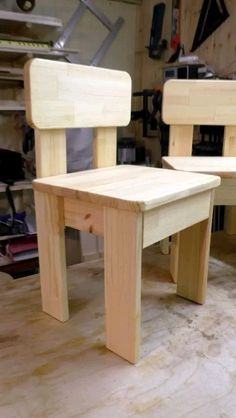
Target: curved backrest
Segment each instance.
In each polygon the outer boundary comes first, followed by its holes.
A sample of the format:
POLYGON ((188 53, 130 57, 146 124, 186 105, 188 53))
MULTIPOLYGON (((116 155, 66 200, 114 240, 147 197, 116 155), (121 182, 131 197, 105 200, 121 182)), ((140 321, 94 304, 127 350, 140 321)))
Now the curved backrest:
POLYGON ((37 176, 42 177, 66 173, 66 143, 65 128, 96 128, 94 135, 94 153, 93 157, 94 167, 104 167, 116 165, 116 127, 125 126, 129 123, 131 114, 131 78, 126 72, 40 59, 32 59, 25 64, 24 75, 26 115, 28 123, 35 129, 36 145, 36 164, 37 176))
POLYGON ((220 125, 225 126, 223 155, 236 156, 236 81, 232 80, 169 80, 164 84, 163 94, 162 117, 165 123, 171 125, 170 132, 169 151, 169 155, 184 156, 191 155, 192 151, 193 131, 194 125, 220 125))

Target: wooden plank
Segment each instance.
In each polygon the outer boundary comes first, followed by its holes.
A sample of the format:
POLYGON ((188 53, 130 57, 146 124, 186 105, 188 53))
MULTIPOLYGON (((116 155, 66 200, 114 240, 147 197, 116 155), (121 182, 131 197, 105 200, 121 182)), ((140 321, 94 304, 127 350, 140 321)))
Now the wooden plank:
MULTIPOLYGON (((223 156, 226 157, 236 157, 236 126, 225 126, 224 131, 223 151, 223 156)), ((236 167, 235 170, 236 172, 236 167)))
POLYGON ((93 144, 93 168, 100 168, 112 166, 115 166, 117 162, 117 131, 115 127, 110 127, 106 128, 98 128, 94 130, 95 134, 93 144))
POLYGON ((236 82, 233 80, 168 80, 164 86, 163 111, 163 119, 167 124, 174 125, 222 125, 235 126, 236 89, 236 82))
POLYGON ((178 272, 179 253, 179 233, 172 235, 171 239, 170 254, 170 272, 173 282, 175 283, 177 282, 178 272))
POLYGON ((80 200, 104 206, 119 208, 123 210, 136 211, 146 211, 173 201, 205 191, 218 186, 220 182, 219 177, 195 173, 186 173, 179 171, 167 170, 148 167, 132 166, 121 165, 121 166, 110 167, 82 172, 47 178, 34 181, 33 185, 36 190, 49 193, 53 193, 57 195, 80 200))
POLYGON ((178 251, 179 251, 177 274, 177 293, 178 295, 196 302, 202 305, 205 301, 208 272, 208 266, 210 246, 212 215, 214 195, 214 192, 212 192, 209 218, 201 222, 190 227, 179 233, 178 251))
MULTIPOLYGON (((235 74, 236 68, 236 63, 232 58, 232 52, 235 46, 236 28, 234 23, 236 18, 236 10, 232 1, 224 1, 231 17, 226 21, 205 40, 195 52, 202 62, 206 62, 210 67, 214 69, 215 73, 224 77, 230 77, 235 74)), ((185 50, 190 51, 192 46, 193 39, 196 29, 201 9, 203 4, 203 0, 195 0, 193 3, 188 0, 181 0, 181 42, 185 45, 185 50)), ((220 8, 220 2, 217 2, 220 8)))
POLYGON ((188 198, 177 200, 177 201, 160 207, 144 213, 143 249, 144 248, 158 241, 186 228, 207 218, 209 214, 211 191, 197 194, 188 198))
POLYGON ((236 178, 236 157, 232 156, 224 157, 213 157, 215 156, 207 157, 208 156, 200 157, 194 156, 188 157, 174 156, 162 157, 163 166, 168 169, 180 170, 188 172, 196 172, 200 173, 216 175, 225 178, 236 178))
POLYGON ((48 26, 57 28, 61 28, 63 25, 61 19, 49 16, 44 16, 26 13, 19 13, 8 11, 1 10, 0 13, 0 21, 8 21, 8 25, 14 24, 12 23, 17 22, 22 22, 20 23, 39 25, 48 26))
MULTIPOLYGON (((28 180, 20 180, 15 182, 14 185, 10 186, 11 191, 16 191, 32 189, 32 181, 28 180)), ((1 192, 5 193, 6 189, 6 183, 4 183, 0 182, 0 194, 1 192)))
POLYGON ((0 111, 25 111, 25 107, 24 104, 21 103, 16 101, 17 100, 0 100, 0 111))
POLYGON ((130 120, 131 110, 131 81, 130 76, 126 73, 121 71, 97 68, 94 67, 39 59, 33 59, 26 64, 25 69, 26 102, 27 118, 31 126, 41 129, 48 129, 90 127, 106 127, 123 126, 128 124, 130 120))
MULTIPOLYGON (((224 134, 223 151, 223 155, 226 156, 236 156, 236 127, 234 126, 226 126, 225 129, 224 134)), ((226 207, 225 212, 225 219, 224 223, 225 229, 228 234, 232 235, 236 234, 236 207, 226 207)), ((229 201, 232 196, 233 195, 224 195, 226 198, 225 204, 227 205, 226 201, 229 201)), ((236 176, 236 164, 234 167, 235 173, 236 176)), ((227 189, 225 187, 224 192, 227 192, 227 189)), ((235 187, 234 189, 234 197, 235 195, 235 187)))
POLYGON ((49 131, 39 130, 35 129, 35 143, 36 163, 37 177, 39 178, 61 174, 66 173, 66 139, 64 130, 53 130, 49 131))
POLYGON ((36 217, 37 222, 40 274, 42 301, 42 307, 44 312, 63 322, 69 318, 67 289, 66 276, 65 250, 64 227, 64 220, 63 199, 52 195, 44 194, 39 192, 35 192, 36 217))
POLYGON ((104 217, 105 237, 105 299, 106 321, 106 345, 109 349, 132 363, 137 362, 139 357, 140 333, 141 297, 141 266, 142 244, 142 215, 130 212, 120 211, 110 208, 106 208, 104 217))
POLYGON ((193 126, 189 125, 184 126, 172 125, 171 127, 170 125, 169 146, 168 155, 171 156, 177 156, 175 155, 183 156, 187 156, 192 155, 193 133, 193 126))
POLYGON ((231 178, 233 179, 227 178, 222 178, 220 187, 218 187, 215 191, 215 197, 214 204, 217 205, 221 205, 232 206, 236 205, 236 178, 231 178))
POLYGON ((89 203, 82 202, 78 200, 72 199, 64 199, 65 224, 67 226, 83 231, 95 234, 96 235, 103 236, 104 230, 103 223, 104 225, 103 218, 103 208, 89 203))
POLYGON ((169 238, 170 237, 166 238, 160 241, 160 250, 163 255, 165 255, 169 254, 170 247, 170 243, 169 238))

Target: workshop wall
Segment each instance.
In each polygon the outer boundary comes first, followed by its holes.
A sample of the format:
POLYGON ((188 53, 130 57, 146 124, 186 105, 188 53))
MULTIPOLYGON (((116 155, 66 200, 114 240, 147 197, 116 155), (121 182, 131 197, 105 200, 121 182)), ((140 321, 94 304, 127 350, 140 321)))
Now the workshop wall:
POLYGON ((173 51, 170 47, 170 43, 172 19, 172 0, 161 1, 151 0, 146 1, 144 0, 138 10, 137 19, 136 58, 136 63, 135 86, 136 90, 140 89, 141 90, 147 88, 153 88, 162 82, 162 69, 165 63, 173 52, 173 51), (166 6, 164 21, 163 25, 162 38, 167 40, 168 44, 168 48, 164 53, 162 59, 158 60, 149 58, 147 46, 149 45, 151 25, 152 25, 153 8, 156 4, 164 2, 166 6))
MULTIPOLYGON (((236 27, 235 23, 236 19, 236 4, 235 0, 225 0, 226 7, 230 15, 228 19, 192 54, 197 55, 216 71, 219 74, 225 76, 231 76, 236 74, 236 27)), ((203 0, 198 0, 192 1, 186 0, 182 0, 181 21, 181 39, 185 46, 185 53, 188 54, 191 48, 203 2, 203 0)))
MULTIPOLYGON (((123 17, 125 22, 100 65, 102 67, 110 68, 128 71, 132 78, 134 77, 135 61, 136 23, 137 6, 133 4, 128 4, 115 1, 103 0, 96 0, 96 5, 110 20, 115 22, 119 16, 123 17)), ((87 10, 73 33, 66 47, 80 50, 79 62, 87 65, 108 33, 104 26, 87 10)), ((34 14, 53 16, 62 19, 64 26, 66 24, 79 4, 79 0, 36 0, 36 6, 32 12, 34 14)), ((0 145, 10 149, 20 150, 22 137, 19 128, 18 117, 14 114, 6 116, 0 116, 0 145)), ((1 0, 1 9, 19 12, 15 0, 1 0)), ((14 99, 16 95, 11 85, 11 88, 6 87, 1 95, 2 99, 9 100, 14 99)), ((47 36, 38 40, 55 40, 58 34, 54 32, 48 33, 47 31, 47 36)), ((16 61, 15 66, 20 65, 16 61)))

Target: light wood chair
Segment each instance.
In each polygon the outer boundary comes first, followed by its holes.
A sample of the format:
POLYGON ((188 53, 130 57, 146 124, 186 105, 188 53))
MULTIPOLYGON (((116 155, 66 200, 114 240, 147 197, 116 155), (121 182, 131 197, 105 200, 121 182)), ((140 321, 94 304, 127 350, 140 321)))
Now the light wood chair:
MULTIPOLYGON (((194 172, 218 175, 221 177, 221 186, 216 190, 214 204, 228 206, 226 221, 226 230, 232 233, 236 233, 236 134, 236 82, 228 80, 170 80, 164 84, 163 99, 163 120, 170 125, 169 152, 169 156, 163 158, 163 167, 176 170, 182 170, 188 172, 194 172), (193 136, 194 125, 220 125, 225 126, 224 130, 223 157, 198 157, 192 156, 193 136)), ((178 269, 179 235, 172 237, 171 262, 171 271, 174 281, 178 280, 178 269)))
POLYGON ((38 178, 34 183, 40 263, 40 274, 43 311, 62 321, 66 321, 69 317, 64 242, 64 228, 67 226, 99 235, 104 237, 106 347, 134 364, 139 356, 141 293, 141 271, 142 249, 165 237, 184 229, 180 247, 178 294, 198 303, 203 303, 205 299, 213 192, 220 181, 219 177, 196 174, 176 173, 171 170, 167 170, 135 166, 116 166, 116 126, 128 125, 130 117, 131 95, 131 81, 129 75, 123 72, 45 60, 35 59, 27 63, 25 70, 26 108, 28 122, 35 128, 36 144, 36 161, 38 178), (94 137, 94 166, 100 168, 78 173, 66 174, 66 157, 65 128, 71 127, 97 127, 94 137), (199 234, 189 241, 199 223, 199 234))

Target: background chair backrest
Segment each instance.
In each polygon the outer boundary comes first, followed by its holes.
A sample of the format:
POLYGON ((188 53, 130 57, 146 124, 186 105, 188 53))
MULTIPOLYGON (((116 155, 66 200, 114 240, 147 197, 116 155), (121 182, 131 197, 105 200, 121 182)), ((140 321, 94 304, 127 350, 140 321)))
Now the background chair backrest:
POLYGON ((35 129, 36 143, 36 165, 38 177, 62 174, 66 172, 66 149, 65 128, 97 128, 94 137, 94 166, 102 167, 116 164, 116 126, 125 126, 129 123, 131 112, 131 80, 129 75, 125 72, 67 63, 38 59, 33 59, 26 64, 24 73, 26 116, 28 123, 35 129))
POLYGON ((193 131, 194 125, 221 125, 225 126, 224 136, 223 153, 224 156, 236 156, 236 81, 230 80, 169 80, 164 84, 163 99, 162 116, 165 123, 170 125, 169 151, 169 155, 182 156, 187 156, 192 154, 193 131))

